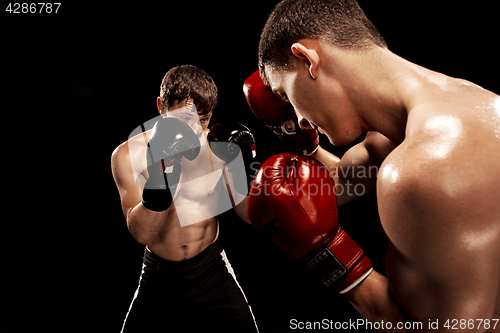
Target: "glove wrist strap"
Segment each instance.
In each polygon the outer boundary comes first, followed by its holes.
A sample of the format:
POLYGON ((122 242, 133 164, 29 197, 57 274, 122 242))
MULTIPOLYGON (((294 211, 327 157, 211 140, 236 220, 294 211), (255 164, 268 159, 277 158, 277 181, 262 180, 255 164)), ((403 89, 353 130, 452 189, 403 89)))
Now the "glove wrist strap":
POLYGON ((336 291, 340 293, 346 293, 364 280, 370 274, 373 269, 371 260, 365 256, 364 252, 344 230, 340 229, 336 235, 332 238, 328 244, 324 247, 308 262, 307 266, 310 271, 321 283, 327 287, 332 287, 336 291))

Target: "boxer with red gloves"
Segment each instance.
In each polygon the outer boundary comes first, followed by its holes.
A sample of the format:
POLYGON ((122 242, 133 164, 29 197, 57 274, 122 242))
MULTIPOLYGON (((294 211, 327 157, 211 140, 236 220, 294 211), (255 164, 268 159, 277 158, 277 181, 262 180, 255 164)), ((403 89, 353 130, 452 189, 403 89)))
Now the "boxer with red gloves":
POLYGON ((449 328, 463 332, 500 332, 500 325, 489 325, 500 318, 500 154, 500 96, 471 82, 443 74, 414 63, 394 53, 360 6, 355 0, 332 1, 322 0, 284 0, 279 3, 270 14, 260 36, 258 55, 259 69, 264 81, 271 89, 291 102, 297 112, 324 133, 333 145, 345 145, 354 141, 361 133, 370 130, 386 135, 397 147, 386 156, 377 179, 377 203, 381 224, 388 243, 386 255, 386 276, 373 273, 347 294, 349 300, 367 322, 392 323, 384 329, 406 329, 410 332, 449 332, 449 328), (408 320, 403 327, 399 325, 404 319, 408 320))
POLYGON ((339 225, 334 184, 327 170, 314 158, 289 153, 274 155, 264 163, 258 172, 252 186, 248 201, 248 215, 253 225, 259 230, 266 230, 272 240, 293 258, 302 260, 312 274, 324 285, 340 293, 346 293, 365 279, 373 270, 371 260, 365 256, 363 251, 339 225))

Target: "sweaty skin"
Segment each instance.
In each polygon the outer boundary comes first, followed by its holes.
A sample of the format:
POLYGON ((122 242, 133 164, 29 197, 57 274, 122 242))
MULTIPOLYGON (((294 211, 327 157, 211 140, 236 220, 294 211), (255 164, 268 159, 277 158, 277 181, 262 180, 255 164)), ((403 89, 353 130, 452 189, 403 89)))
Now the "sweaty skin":
POLYGON ((429 79, 439 82, 439 88, 429 86, 421 88, 422 101, 410 111, 405 140, 391 153, 382 166, 378 180, 379 208, 382 224, 390 241, 387 257, 388 278, 391 290, 414 320, 439 319, 443 322, 447 319, 500 318, 500 276, 499 272, 500 242, 499 197, 498 190, 500 183, 500 141, 497 133, 500 127, 500 97, 465 81, 448 78, 435 74, 429 74, 429 79))
POLYGON ((397 322, 407 320, 423 323, 423 331, 448 331, 443 325, 454 320, 474 321, 474 328, 467 328, 467 332, 500 332, 500 323, 494 327, 492 319, 500 319, 500 178, 500 97, 472 83, 423 68, 377 46, 362 52, 347 51, 320 40, 303 39, 292 45, 293 60, 288 70, 266 67, 265 73, 273 91, 292 103, 298 115, 327 135, 333 144, 342 145, 351 142, 365 131, 380 132, 397 147, 387 155, 381 166, 377 182, 377 196, 381 221, 389 243, 386 262, 387 277, 374 272, 362 283, 345 295, 367 320, 397 322), (440 321, 438 330, 428 328, 429 321, 440 321), (487 318, 492 325, 484 325, 487 318))

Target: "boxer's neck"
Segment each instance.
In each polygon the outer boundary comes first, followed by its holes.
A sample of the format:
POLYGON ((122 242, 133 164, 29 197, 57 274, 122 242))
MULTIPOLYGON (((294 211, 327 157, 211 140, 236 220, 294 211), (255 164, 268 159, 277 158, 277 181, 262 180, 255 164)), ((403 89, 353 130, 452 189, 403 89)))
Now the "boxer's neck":
POLYGON ((383 134, 396 144, 401 143, 405 137, 406 125, 410 111, 426 97, 429 87, 441 85, 446 76, 429 70, 408 61, 396 55, 387 49, 377 47, 372 50, 363 53, 351 52, 346 52, 342 55, 337 51, 332 53, 328 52, 331 57, 335 57, 335 74, 337 78, 341 77, 343 87, 354 105, 354 109, 361 121, 364 131, 376 131, 383 134))

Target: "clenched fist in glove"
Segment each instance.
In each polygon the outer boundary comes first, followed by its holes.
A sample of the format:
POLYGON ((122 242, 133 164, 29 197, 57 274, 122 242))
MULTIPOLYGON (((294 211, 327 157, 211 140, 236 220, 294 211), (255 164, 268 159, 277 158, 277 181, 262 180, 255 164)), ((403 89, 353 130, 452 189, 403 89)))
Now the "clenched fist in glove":
POLYGON ((167 210, 173 200, 173 196, 179 180, 181 171, 180 161, 183 157, 189 160, 194 160, 198 155, 200 151, 200 142, 195 132, 188 124, 181 120, 174 118, 161 118, 154 126, 149 139, 147 152, 146 156, 148 168, 148 178, 143 189, 142 200, 143 206, 149 210, 159 212, 167 210))
POLYGON ((272 92, 272 90, 263 83, 258 71, 256 71, 245 81, 243 89, 248 104, 253 113, 278 135, 283 146, 286 151, 300 154, 309 155, 313 153, 319 146, 319 137, 316 129, 310 128, 304 129, 300 128, 293 106, 289 103, 284 101, 278 96, 272 92))
POLYGON ((364 252, 339 225, 334 184, 326 168, 313 158, 296 154, 285 153, 273 156, 264 163, 258 172, 251 189, 248 201, 248 214, 251 222, 258 229, 269 233, 272 240, 293 258, 302 260, 312 274, 318 278, 324 285, 342 293, 349 291, 366 278, 372 272, 372 261, 365 256, 364 252))

